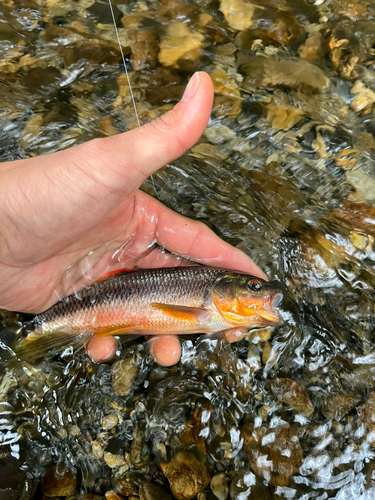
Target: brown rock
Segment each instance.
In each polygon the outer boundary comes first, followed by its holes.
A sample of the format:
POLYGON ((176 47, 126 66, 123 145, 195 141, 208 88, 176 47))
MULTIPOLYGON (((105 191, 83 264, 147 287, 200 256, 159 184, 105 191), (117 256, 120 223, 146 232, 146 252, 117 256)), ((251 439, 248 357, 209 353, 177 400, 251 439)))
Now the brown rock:
POLYGON ((173 496, 169 493, 161 486, 157 484, 153 483, 145 483, 141 485, 139 492, 139 496, 140 500, 173 500, 173 496))
POLYGON ((248 28, 253 25, 253 17, 256 10, 263 10, 263 8, 248 2, 241 0, 221 0, 220 5, 220 9, 231 28, 235 30, 244 30, 248 28))
POLYGON ((165 66, 179 67, 181 61, 195 61, 200 58, 201 54, 202 44, 204 37, 201 33, 193 32, 183 23, 177 23, 169 26, 165 37, 161 40, 160 45, 159 60, 162 65, 165 66))
POLYGON ((357 203, 344 200, 339 208, 335 209, 332 214, 331 218, 346 228, 352 230, 361 231, 370 235, 375 236, 375 208, 365 203, 357 203))
POLYGON ((147 449, 144 444, 144 431, 139 428, 135 428, 133 432, 133 439, 131 447, 130 456, 130 460, 133 465, 137 467, 141 467, 145 465, 149 462, 150 456, 147 449))
POLYGON ((270 429, 267 425, 255 429, 253 423, 243 429, 242 434, 244 441, 244 448, 248 456, 251 467, 258 476, 262 477, 265 471, 270 478, 269 483, 274 486, 287 486, 292 475, 296 473, 302 464, 303 454, 297 435, 291 428, 280 428, 270 429))
POLYGON ((48 497, 66 496, 73 494, 76 488, 77 480, 74 471, 66 467, 64 464, 61 463, 56 465, 48 467, 41 478, 41 488, 43 493, 48 497))
POLYGON ((155 40, 155 35, 153 30, 131 30, 127 33, 131 42, 131 58, 130 58, 132 66, 135 71, 139 71, 145 69, 152 69, 156 66, 157 53, 158 49, 155 40))
POLYGON ((193 444, 200 445, 201 452, 205 449, 204 444, 205 441, 209 435, 211 419, 212 405, 208 399, 204 398, 199 398, 196 402, 194 413, 186 423, 185 422, 186 429, 181 438, 181 442, 183 446, 188 447, 192 446, 193 444))
MULTIPOLYGON (((371 392, 368 397, 365 404, 358 408, 357 410, 359 421, 365 425, 368 432, 374 435, 375 431, 375 392, 371 392)), ((370 446, 375 447, 375 439, 374 437, 370 443, 370 446)))
POLYGON ((95 494, 90 493, 86 493, 88 494, 85 494, 81 497, 79 497, 79 500, 103 500, 103 497, 95 494))
POLYGON ((357 21, 352 21, 344 20, 336 25, 331 37, 329 44, 331 60, 334 66, 344 78, 351 80, 358 77, 361 71, 361 65, 372 56, 372 49, 375 42, 375 23, 373 20, 357 21))
POLYGON ((320 92, 329 87, 330 83, 323 70, 308 61, 298 60, 276 60, 272 58, 261 58, 257 56, 251 56, 240 70, 246 74, 242 87, 252 92, 258 88, 266 88, 283 87, 316 93, 320 92))
POLYGON ((306 389, 301 382, 287 378, 280 377, 271 380, 269 384, 272 392, 281 402, 290 407, 297 412, 309 416, 313 413, 314 409, 306 389))
POLYGON ((327 55, 328 49, 327 43, 325 41, 321 32, 315 31, 309 34, 304 44, 300 46, 298 51, 302 59, 313 62, 321 59, 327 55))
POLYGON ((107 491, 105 495, 106 500, 123 500, 123 497, 117 494, 115 491, 111 490, 109 491, 107 491))
POLYGON ((252 17, 252 21, 246 30, 238 35, 241 49, 252 49, 252 45, 255 40, 262 40, 264 45, 282 45, 287 46, 302 41, 305 36, 305 30, 293 13, 269 6, 261 8, 258 6, 252 17))
POLYGON ((116 477, 114 486, 114 490, 120 494, 126 497, 135 496, 139 496, 139 485, 145 480, 137 474, 132 473, 128 472, 129 473, 122 474, 116 477))
POLYGON ((109 430, 113 429, 118 423, 118 418, 117 416, 112 414, 107 414, 109 415, 104 416, 101 421, 101 425, 104 429, 109 430))
POLYGON ((231 482, 230 487, 230 500, 237 500, 241 497, 241 500, 271 500, 271 495, 267 487, 257 478, 255 484, 244 475, 239 474, 235 474, 231 482))
POLYGON ((364 84, 360 81, 357 81, 351 90, 351 93, 355 95, 355 97, 351 103, 350 106, 354 111, 359 112, 367 113, 371 112, 372 105, 375 101, 375 93, 370 89, 366 88, 364 84))
POLYGON ((329 394, 325 399, 321 411, 325 418, 331 420, 335 420, 339 421, 346 416, 349 411, 355 406, 358 401, 358 399, 352 391, 347 394, 329 394))
POLYGON ((163 473, 168 480, 173 494, 178 500, 192 500, 196 495, 207 487, 211 479, 206 465, 198 461, 192 453, 185 451, 180 451, 175 454, 170 462, 166 463, 160 465, 163 473))

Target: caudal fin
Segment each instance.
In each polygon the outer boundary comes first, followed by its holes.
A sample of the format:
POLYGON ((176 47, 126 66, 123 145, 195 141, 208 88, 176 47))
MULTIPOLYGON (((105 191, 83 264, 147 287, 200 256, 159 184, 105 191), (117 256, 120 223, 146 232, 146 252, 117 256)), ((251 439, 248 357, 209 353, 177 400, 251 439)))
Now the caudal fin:
POLYGON ((66 330, 57 330, 52 332, 45 332, 41 333, 37 332, 32 332, 25 338, 13 345, 12 348, 18 358, 25 360, 32 363, 46 356, 50 352, 52 351, 61 353, 67 347, 71 346, 77 349, 86 345, 94 335, 90 332, 84 332, 78 335, 74 335, 66 330))

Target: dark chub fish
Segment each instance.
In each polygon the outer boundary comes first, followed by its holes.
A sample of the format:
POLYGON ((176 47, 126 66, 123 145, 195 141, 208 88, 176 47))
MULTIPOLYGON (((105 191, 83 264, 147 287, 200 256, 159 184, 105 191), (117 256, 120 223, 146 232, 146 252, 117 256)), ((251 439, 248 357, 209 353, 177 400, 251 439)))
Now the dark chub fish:
POLYGON ((94 335, 101 336, 129 334, 144 335, 214 333, 237 328, 250 328, 266 326, 277 326, 282 324, 281 316, 275 309, 282 300, 282 294, 262 279, 242 273, 215 268, 198 266, 139 270, 120 273, 105 281, 97 283, 76 295, 67 297, 34 319, 35 330, 14 348, 18 356, 33 359, 42 356, 47 350, 72 344, 77 346, 85 345, 94 335))

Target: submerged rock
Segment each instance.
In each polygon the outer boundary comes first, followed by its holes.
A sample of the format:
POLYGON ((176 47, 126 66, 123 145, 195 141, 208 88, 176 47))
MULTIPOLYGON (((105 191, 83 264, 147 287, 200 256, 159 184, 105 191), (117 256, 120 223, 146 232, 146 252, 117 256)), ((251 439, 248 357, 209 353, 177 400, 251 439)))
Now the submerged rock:
POLYGON ((41 477, 41 488, 43 493, 48 497, 55 497, 72 495, 75 491, 77 483, 76 473, 71 469, 67 468, 64 464, 60 463, 60 464, 48 467, 41 477))
POLYGON ((227 478, 225 473, 219 473, 212 477, 210 484, 211 491, 212 491, 215 496, 218 500, 226 500, 228 496, 229 490, 227 478))
POLYGON ((230 486, 230 500, 271 500, 271 495, 269 490, 263 483, 260 479, 256 477, 250 470, 247 474, 235 474, 232 479, 230 486))
POLYGON ((114 391, 120 396, 127 396, 130 392, 132 388, 133 383, 138 373, 138 366, 133 358, 124 358, 126 359, 119 360, 113 363, 111 370, 112 378, 112 386, 114 391))
POLYGON ((110 430, 117 426, 118 422, 118 418, 116 415, 110 414, 105 416, 104 416, 102 420, 101 421, 101 425, 104 429, 109 430, 110 430))
POLYGON ((340 206, 332 211, 332 219, 340 224, 347 229, 361 231, 370 235, 375 236, 375 209, 374 207, 364 203, 359 203, 351 202, 347 200, 343 200, 340 206))
POLYGON ((139 492, 139 496, 140 500, 173 500, 173 496, 169 493, 161 486, 155 483, 146 483, 146 482, 141 485, 139 492))
POLYGON ((207 487, 211 479, 206 465, 197 460, 195 456, 191 453, 186 451, 180 451, 175 454, 170 462, 166 463, 160 464, 161 469, 168 481, 173 494, 178 500, 192 500, 196 495, 207 487))
POLYGON ((351 22, 344 20, 336 25, 333 31, 329 44, 331 60, 334 66, 344 78, 351 80, 357 78, 362 70, 361 65, 371 57, 373 47, 375 40, 375 22, 371 20, 362 21, 362 20, 351 22))
POLYGON ((169 66, 178 67, 187 63, 194 62, 199 59, 202 53, 202 43, 205 37, 200 33, 190 31, 188 27, 184 24, 177 23, 169 26, 165 37, 161 40, 160 45, 159 60, 162 65, 167 67, 169 66))
POLYGON ((255 473, 261 477, 264 477, 272 486, 287 486, 290 481, 290 477, 297 472, 302 463, 303 453, 298 437, 295 431, 290 428, 280 427, 270 429, 265 424, 261 427, 255 428, 253 424, 250 424, 242 430, 242 436, 244 440, 244 448, 248 456, 250 464, 255 473))
POLYGON ((185 447, 189 447, 195 444, 199 446, 202 451, 205 451, 204 443, 210 433, 210 429, 212 410, 212 404, 205 398, 199 398, 196 402, 194 413, 191 417, 185 424, 186 428, 185 431, 181 437, 181 442, 185 447))
POLYGON ((312 404, 307 391, 300 381, 281 377, 277 377, 269 382, 270 387, 275 396, 283 403, 297 412, 309 416, 313 413, 314 407, 312 404))
POLYGON ((12 456, 5 448, 1 447, 0 450, 0 496, 1 500, 31 500, 33 489, 32 483, 23 469, 22 471, 22 461, 21 463, 12 456))
POLYGON ((247 58, 240 70, 245 74, 245 79, 242 85, 243 88, 253 92, 257 88, 266 88, 283 87, 301 90, 304 92, 321 92, 330 87, 330 82, 322 69, 315 65, 307 61, 287 59, 283 60, 278 60, 274 58, 269 58, 256 56, 252 56, 247 58))
POLYGON ((308 36, 304 44, 300 46, 298 51, 302 59, 312 62, 318 61, 324 57, 325 57, 328 51, 328 47, 327 43, 324 38, 322 33, 319 31, 312 31, 308 36))
POLYGON ((371 392, 368 397, 364 405, 363 405, 357 409, 359 423, 364 425, 369 433, 368 437, 370 446, 375 448, 375 392, 371 392))

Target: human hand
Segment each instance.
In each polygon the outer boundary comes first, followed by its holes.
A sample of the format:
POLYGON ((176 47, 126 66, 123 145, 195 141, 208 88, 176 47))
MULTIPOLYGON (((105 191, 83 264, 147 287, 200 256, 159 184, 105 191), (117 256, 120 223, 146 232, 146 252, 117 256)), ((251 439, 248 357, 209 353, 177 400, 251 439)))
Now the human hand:
MULTIPOLYGON (((0 174, 0 308, 35 313, 43 311, 53 305, 58 299, 73 293, 94 282, 110 270, 135 267, 161 267, 178 265, 182 262, 173 254, 160 252, 155 243, 173 253, 203 264, 243 271, 262 277, 263 273, 245 254, 224 242, 203 224, 178 215, 138 189, 147 177, 164 165, 180 156, 195 144, 207 125, 213 101, 213 88, 211 80, 206 73, 197 73, 192 78, 181 101, 166 115, 142 127, 116 136, 94 140, 73 148, 41 157, 1 164, 0 174)), ((179 340, 173 336, 161 336, 152 340, 151 347, 154 357, 160 364, 171 365, 178 361, 180 354, 179 340)), ((88 347, 89 354, 95 361, 105 361, 113 357, 117 344, 114 338, 93 338, 88 347)))

